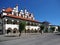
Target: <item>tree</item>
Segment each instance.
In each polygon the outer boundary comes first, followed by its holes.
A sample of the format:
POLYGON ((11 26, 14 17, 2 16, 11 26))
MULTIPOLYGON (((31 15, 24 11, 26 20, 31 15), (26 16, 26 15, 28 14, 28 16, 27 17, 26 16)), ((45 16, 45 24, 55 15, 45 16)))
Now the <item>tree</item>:
POLYGON ((23 22, 19 22, 19 34, 20 32, 19 36, 21 36, 21 33, 24 29, 25 31, 26 22, 22 21, 23 22))
POLYGON ((46 28, 44 32, 47 33, 48 32, 48 28, 46 28))
POLYGON ((60 32, 60 26, 58 26, 58 32, 60 32))
POLYGON ((45 33, 48 32, 48 27, 50 23, 51 22, 45 21, 41 23, 44 25, 44 31, 45 33))
POLYGON ((55 29, 55 27, 52 27, 50 28, 51 30, 52 33, 55 29))
POLYGON ((44 26, 43 23, 40 27, 40 31, 42 35, 42 31, 44 30, 44 26))
POLYGON ((42 31, 44 29, 44 25, 41 25, 40 28, 42 31))

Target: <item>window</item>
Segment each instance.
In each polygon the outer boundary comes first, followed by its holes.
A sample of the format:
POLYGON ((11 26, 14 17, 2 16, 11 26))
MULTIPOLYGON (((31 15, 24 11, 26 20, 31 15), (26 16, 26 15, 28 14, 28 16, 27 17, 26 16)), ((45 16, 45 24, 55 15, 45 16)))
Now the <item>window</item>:
POLYGON ((11 20, 7 20, 7 24, 12 24, 12 21, 11 20))
POLYGON ((17 21, 15 20, 14 19, 13 24, 17 24, 17 21))

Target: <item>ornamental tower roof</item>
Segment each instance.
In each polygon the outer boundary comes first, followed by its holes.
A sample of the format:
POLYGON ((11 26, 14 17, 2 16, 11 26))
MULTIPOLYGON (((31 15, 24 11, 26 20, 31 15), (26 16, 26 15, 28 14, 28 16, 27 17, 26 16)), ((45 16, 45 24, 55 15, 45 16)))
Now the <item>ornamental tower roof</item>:
POLYGON ((11 9, 10 7, 6 9, 6 12, 11 12, 12 11, 12 7, 11 9))

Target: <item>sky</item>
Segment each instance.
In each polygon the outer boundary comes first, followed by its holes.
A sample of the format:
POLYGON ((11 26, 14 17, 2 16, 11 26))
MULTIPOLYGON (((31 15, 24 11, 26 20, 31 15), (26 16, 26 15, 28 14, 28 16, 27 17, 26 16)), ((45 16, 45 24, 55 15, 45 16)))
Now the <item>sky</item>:
POLYGON ((0 0, 0 10, 3 8, 8 8, 9 7, 14 8, 14 7, 17 3, 19 7, 19 10, 24 9, 22 10, 26 9, 30 12, 34 14, 35 19, 41 22, 46 21, 47 21, 54 25, 60 25, 60 0, 0 0))

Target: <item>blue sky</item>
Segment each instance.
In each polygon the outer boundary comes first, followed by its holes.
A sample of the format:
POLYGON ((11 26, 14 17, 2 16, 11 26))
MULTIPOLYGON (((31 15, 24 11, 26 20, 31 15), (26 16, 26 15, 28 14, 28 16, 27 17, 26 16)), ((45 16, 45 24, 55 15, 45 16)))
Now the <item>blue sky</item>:
POLYGON ((51 23, 51 24, 60 25, 60 0, 0 0, 0 11, 3 7, 7 8, 8 7, 12 7, 13 8, 17 3, 19 6, 19 10, 24 9, 26 8, 29 12, 33 13, 36 19, 36 20, 41 21, 47 21, 51 23))

